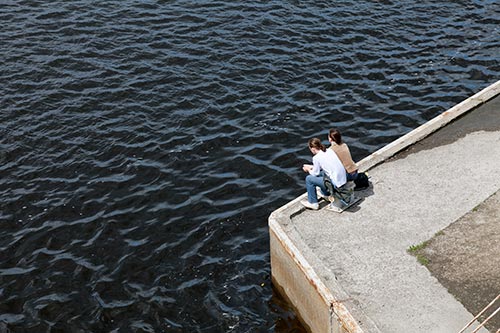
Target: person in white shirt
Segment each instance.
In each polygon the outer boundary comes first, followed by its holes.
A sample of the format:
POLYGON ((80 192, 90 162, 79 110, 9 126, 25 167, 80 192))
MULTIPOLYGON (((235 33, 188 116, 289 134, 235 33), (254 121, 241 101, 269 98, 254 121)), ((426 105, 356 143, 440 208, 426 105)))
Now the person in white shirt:
POLYGON ((303 164, 303 171, 307 173, 306 180, 306 187, 308 196, 308 200, 302 200, 301 203, 306 207, 315 210, 319 209, 316 187, 319 187, 323 196, 326 197, 331 194, 329 194, 324 184, 323 177, 323 173, 330 178, 333 186, 339 188, 346 183, 346 171, 341 161, 332 149, 328 149, 322 144, 320 139, 316 138, 309 139, 308 145, 310 150, 313 155, 313 164, 303 164))

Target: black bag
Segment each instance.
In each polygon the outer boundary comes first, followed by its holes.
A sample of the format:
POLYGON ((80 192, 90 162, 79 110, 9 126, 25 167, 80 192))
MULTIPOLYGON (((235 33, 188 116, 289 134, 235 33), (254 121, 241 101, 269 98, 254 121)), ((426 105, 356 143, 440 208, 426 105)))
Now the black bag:
POLYGON ((356 186, 355 186, 354 190, 360 190, 369 187, 369 179, 365 172, 359 172, 357 175, 356 179, 354 181, 356 186))

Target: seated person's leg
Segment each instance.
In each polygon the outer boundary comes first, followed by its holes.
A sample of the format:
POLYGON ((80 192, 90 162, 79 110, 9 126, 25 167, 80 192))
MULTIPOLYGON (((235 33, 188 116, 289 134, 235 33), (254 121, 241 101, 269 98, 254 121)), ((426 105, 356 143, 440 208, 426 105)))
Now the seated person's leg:
POLYGON ((323 183, 323 178, 322 176, 318 176, 308 175, 306 178, 306 187, 308 195, 308 201, 311 203, 318 203, 318 200, 316 190, 316 186, 320 187, 322 193, 323 193, 327 190, 326 189, 323 183))

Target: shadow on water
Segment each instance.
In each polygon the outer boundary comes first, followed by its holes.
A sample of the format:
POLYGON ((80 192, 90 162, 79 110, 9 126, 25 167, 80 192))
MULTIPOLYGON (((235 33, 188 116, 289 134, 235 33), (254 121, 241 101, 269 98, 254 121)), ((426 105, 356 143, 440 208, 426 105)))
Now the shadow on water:
POLYGON ((275 322, 274 332, 279 333, 308 333, 308 332, 297 317, 294 311, 289 304, 275 288, 273 288, 272 296, 270 304, 271 311, 275 311, 281 314, 275 322))

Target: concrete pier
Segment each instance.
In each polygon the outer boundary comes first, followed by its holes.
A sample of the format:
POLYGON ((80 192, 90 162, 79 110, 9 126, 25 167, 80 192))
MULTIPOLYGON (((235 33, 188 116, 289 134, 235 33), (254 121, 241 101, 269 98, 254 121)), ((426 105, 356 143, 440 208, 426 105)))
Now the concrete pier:
MULTIPOLYGON (((273 212, 269 218, 272 276, 274 284, 295 308, 305 325, 314 333, 349 332, 457 332, 474 317, 433 275, 408 252, 409 247, 426 241, 473 210, 500 190, 500 81, 499 81, 359 162, 360 169, 369 172, 372 187, 356 193, 363 198, 360 203, 340 214, 326 210, 326 202, 319 211, 307 210, 300 205, 300 200, 307 198, 305 194, 273 212)), ((489 218, 499 222, 498 210, 492 209, 489 218)), ((478 244, 476 251, 487 245, 478 244)), ((484 299, 485 307, 492 299, 484 299)))

